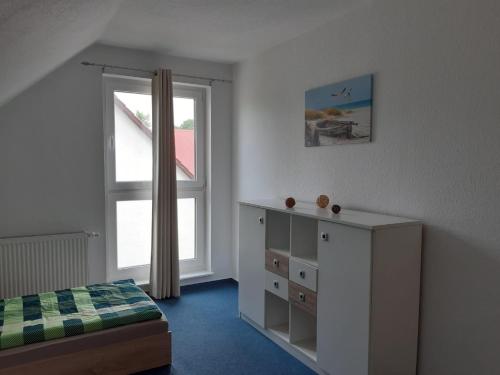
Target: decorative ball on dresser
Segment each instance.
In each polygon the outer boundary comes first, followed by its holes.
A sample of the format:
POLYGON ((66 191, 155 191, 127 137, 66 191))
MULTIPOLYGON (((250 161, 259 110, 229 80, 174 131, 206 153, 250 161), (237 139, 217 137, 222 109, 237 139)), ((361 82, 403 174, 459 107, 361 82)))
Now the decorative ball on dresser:
POLYGON ((341 207, 338 205, 335 204, 331 206, 333 207, 331 208, 333 213, 336 214, 337 214, 341 211, 341 207))
POLYGON ((288 197, 285 202, 287 208, 293 208, 295 206, 296 202, 294 198, 292 197, 288 197))
POLYGON ((319 195, 316 201, 317 206, 321 208, 325 208, 328 206, 329 202, 329 197, 325 195, 319 195))

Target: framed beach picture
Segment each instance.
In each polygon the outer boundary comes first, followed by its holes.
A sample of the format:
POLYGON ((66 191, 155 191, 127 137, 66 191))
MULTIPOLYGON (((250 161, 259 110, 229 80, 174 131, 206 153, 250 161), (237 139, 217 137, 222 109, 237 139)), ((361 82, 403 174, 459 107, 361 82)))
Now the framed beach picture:
POLYGON ((371 141, 372 114, 372 87, 373 77, 371 74, 308 90, 305 94, 305 146, 309 147, 341 144, 364 143, 371 141))

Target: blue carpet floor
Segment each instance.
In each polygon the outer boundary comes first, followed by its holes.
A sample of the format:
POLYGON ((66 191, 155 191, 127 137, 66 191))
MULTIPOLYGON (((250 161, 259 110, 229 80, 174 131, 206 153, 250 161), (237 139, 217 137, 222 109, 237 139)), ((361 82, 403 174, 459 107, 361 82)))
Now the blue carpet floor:
POLYGON ((144 375, 149 374, 201 375, 250 374, 254 375, 269 374, 297 375, 299 374, 316 374, 238 317, 237 283, 232 280, 224 280, 215 282, 182 287, 182 298, 156 301, 169 320, 170 328, 173 333, 173 365, 167 368, 160 368, 140 373, 144 375))

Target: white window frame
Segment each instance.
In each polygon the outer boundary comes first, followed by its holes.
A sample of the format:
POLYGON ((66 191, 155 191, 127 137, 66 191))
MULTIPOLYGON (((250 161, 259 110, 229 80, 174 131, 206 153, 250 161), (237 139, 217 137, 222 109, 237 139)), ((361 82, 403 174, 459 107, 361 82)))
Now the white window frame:
POLYGON ((205 174, 206 164, 206 156, 205 149, 206 137, 205 139, 206 130, 205 91, 202 87, 198 86, 174 83, 173 88, 174 97, 177 97, 193 99, 195 103, 194 117, 195 127, 195 148, 196 152, 195 165, 195 181, 179 180, 177 184, 178 191, 194 190, 199 191, 206 188, 206 178, 205 174))
POLYGON ((118 268, 117 245, 117 218, 116 211, 117 207, 116 203, 120 201, 147 200, 152 200, 151 191, 143 190, 131 190, 127 191, 113 192, 108 193, 107 200, 107 281, 113 281, 131 278, 135 280, 137 284, 147 284, 149 281, 147 275, 149 274, 150 264, 122 268, 118 268))
POLYGON ((178 199, 189 198, 195 198, 195 224, 196 228, 195 245, 195 258, 191 259, 180 260, 180 273, 181 277, 191 274, 195 274, 200 272, 207 271, 207 250, 205 245, 206 231, 206 204, 205 200, 206 192, 194 190, 188 190, 182 191, 178 190, 178 199))
POLYGON ((206 173, 206 169, 208 158, 206 151, 207 137, 207 105, 206 90, 203 86, 177 83, 173 83, 173 97, 189 98, 194 100, 195 146, 196 153, 195 158, 195 181, 183 180, 177 180, 177 191, 178 199, 187 198, 194 198, 196 201, 195 224, 196 228, 195 247, 195 258, 180 261, 180 271, 181 277, 186 275, 209 271, 208 255, 208 249, 206 245, 206 237, 207 219, 206 210, 207 204, 206 173))
MULTIPOLYGON (((150 200, 152 196, 152 181, 137 181, 117 182, 114 143, 114 92, 117 91, 147 94, 151 95, 151 79, 104 74, 103 79, 104 106, 103 110, 104 124, 106 223, 107 264, 106 268, 108 281, 127 278, 133 278, 139 283, 147 283, 150 264, 119 269, 117 259, 117 229, 116 202, 131 200, 150 200)), ((206 153, 207 117, 207 97, 205 88, 201 86, 174 83, 174 97, 192 98, 195 102, 195 181, 177 181, 178 199, 187 198, 196 198, 196 214, 195 259, 180 260, 180 271, 181 277, 202 272, 209 271, 208 252, 206 241, 207 216, 206 211, 207 204, 206 177, 206 166, 209 158, 206 153)))
POLYGON ((134 181, 116 182, 116 167, 114 147, 115 142, 114 135, 115 131, 114 110, 114 97, 113 95, 115 91, 136 93, 151 95, 151 79, 110 75, 104 74, 104 131, 105 147, 106 191, 118 191, 131 190, 152 189, 152 182, 148 181, 134 181))

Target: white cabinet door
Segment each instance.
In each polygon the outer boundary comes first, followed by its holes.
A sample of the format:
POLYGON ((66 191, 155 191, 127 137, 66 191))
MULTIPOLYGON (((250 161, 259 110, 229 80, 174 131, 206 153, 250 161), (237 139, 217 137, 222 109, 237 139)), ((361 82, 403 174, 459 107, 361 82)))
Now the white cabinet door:
POLYGON ((264 309, 265 285, 265 210, 240 204, 239 227, 239 311, 259 325, 264 327, 264 309))
POLYGON ((329 222, 320 221, 318 228, 318 262, 319 266, 318 283, 317 314, 317 358, 319 367, 333 375, 367 375, 369 367, 369 333, 370 299, 371 251, 371 231, 329 222))

